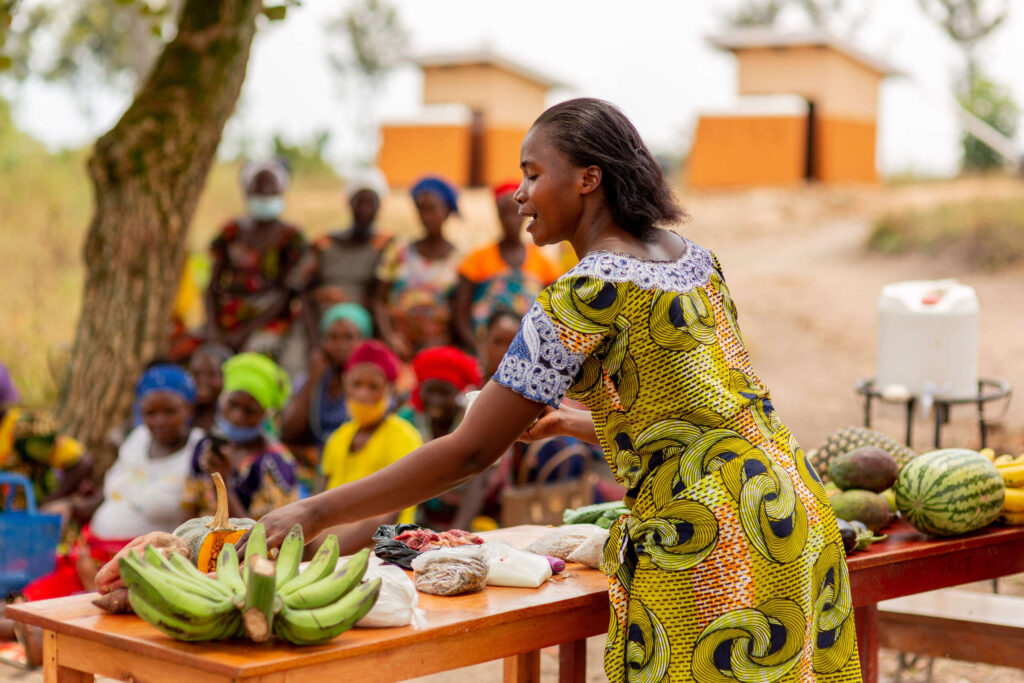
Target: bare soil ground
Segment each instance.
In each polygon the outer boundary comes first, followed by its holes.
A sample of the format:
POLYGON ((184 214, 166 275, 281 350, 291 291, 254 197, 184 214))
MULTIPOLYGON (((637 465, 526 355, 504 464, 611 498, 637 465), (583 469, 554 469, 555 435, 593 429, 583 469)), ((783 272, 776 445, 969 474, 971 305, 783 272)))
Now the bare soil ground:
MULTIPOLYGON (((952 257, 938 258, 916 255, 885 258, 865 251, 864 245, 872 218, 889 209, 928 207, 940 202, 985 197, 1021 196, 1024 184, 1015 179, 977 179, 879 188, 817 188, 692 195, 683 197, 694 219, 680 231, 718 254, 739 311, 741 328, 761 378, 772 390, 775 406, 806 449, 813 447, 837 427, 862 423, 862 407, 852 388, 857 379, 874 375, 876 347, 876 302, 883 284, 903 280, 954 277, 976 289, 980 303, 980 371, 983 376, 1005 379, 1017 387, 1024 386, 1024 319, 1021 302, 1024 267, 992 272, 971 270, 952 257)), ((933 680, 937 683, 974 682, 1005 683, 1024 680, 1024 671, 936 659, 933 680)), ((481 243, 495 231, 474 226, 494 224, 489 196, 482 193, 466 193, 461 233, 455 240, 467 245, 481 243)), ((1001 422, 989 438, 997 453, 1024 451, 1024 403, 1012 401, 1001 422)), ((979 446, 974 408, 955 409, 943 436, 943 445, 979 446)), ((490 682, 501 680, 501 662, 419 679, 423 683, 490 682)), ((903 433, 903 407, 881 405, 875 408, 875 426, 899 438, 903 433)), ((404 198, 391 197, 385 207, 385 216, 393 225, 411 226, 410 207, 404 198)), ((588 681, 601 681, 602 638, 588 642, 588 681)), ((918 419, 913 446, 923 451, 931 448, 931 421, 918 419)), ((41 673, 22 673, 0 665, 0 681, 42 681, 41 673)), ((1001 581, 1001 591, 1024 596, 1024 577, 1010 577, 1001 581)), ((896 653, 882 652, 882 674, 890 681, 896 672, 896 653)), ((556 675, 557 650, 543 653, 542 666, 547 679, 556 675)), ((924 680, 921 671, 903 677, 909 681, 924 680)), ((994 418, 1007 406, 990 406, 994 418)))

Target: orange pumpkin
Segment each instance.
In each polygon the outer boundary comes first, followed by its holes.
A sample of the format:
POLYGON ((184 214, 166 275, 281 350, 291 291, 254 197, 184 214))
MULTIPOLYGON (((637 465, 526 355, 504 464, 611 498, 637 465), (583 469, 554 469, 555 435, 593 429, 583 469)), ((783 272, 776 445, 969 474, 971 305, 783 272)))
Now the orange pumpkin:
POLYGON ((257 522, 248 518, 229 518, 229 509, 227 491, 224 481, 219 473, 212 473, 212 477, 216 491, 217 503, 215 515, 197 518, 187 521, 174 531, 174 535, 183 539, 189 547, 191 555, 198 569, 206 574, 216 570, 217 559, 222 548, 225 544, 237 542, 257 522))

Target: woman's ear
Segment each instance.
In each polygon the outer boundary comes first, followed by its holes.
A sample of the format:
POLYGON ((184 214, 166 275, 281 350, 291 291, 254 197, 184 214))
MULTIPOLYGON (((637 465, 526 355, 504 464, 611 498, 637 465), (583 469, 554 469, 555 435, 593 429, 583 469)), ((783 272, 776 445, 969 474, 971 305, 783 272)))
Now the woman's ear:
POLYGON ((602 178, 602 172, 600 168, 594 164, 583 169, 582 175, 581 194, 589 194, 594 191, 600 186, 602 178))

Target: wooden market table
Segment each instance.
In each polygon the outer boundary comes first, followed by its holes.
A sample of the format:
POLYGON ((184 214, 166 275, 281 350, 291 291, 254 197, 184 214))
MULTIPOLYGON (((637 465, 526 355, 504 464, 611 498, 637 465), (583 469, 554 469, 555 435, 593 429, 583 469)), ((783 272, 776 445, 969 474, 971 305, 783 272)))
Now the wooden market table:
MULTIPOLYGON (((559 645, 560 682, 582 683, 585 679, 586 638, 605 633, 608 621, 607 587, 603 573, 571 564, 564 573, 538 589, 490 587, 478 593, 448 598, 420 594, 420 606, 427 612, 425 628, 354 629, 321 646, 296 647, 274 643, 261 645, 241 642, 182 643, 165 636, 132 615, 108 615, 92 605, 88 595, 7 606, 7 616, 44 629, 44 670, 46 681, 76 682, 92 680, 93 673, 123 680, 211 682, 240 680, 281 683, 293 681, 344 680, 397 681, 503 658, 505 681, 539 681, 539 649, 559 645)), ((865 682, 877 681, 878 601, 1024 571, 1024 528, 993 528, 955 539, 929 540, 904 524, 887 529, 890 539, 848 559, 865 682)))

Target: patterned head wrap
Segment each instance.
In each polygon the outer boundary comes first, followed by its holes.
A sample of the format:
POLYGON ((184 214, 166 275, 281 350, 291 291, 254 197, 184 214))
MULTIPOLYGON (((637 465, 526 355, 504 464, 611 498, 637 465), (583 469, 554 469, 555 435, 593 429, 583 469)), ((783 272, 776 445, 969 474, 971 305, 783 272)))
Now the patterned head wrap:
POLYGON ((411 189, 411 194, 414 199, 421 194, 425 192, 431 192, 437 194, 443 200, 450 211, 456 214, 459 213, 457 202, 457 193, 453 186, 442 178, 435 176, 428 176, 419 180, 411 189))
POLYGON ((236 355, 224 363, 222 367, 224 378, 222 396, 235 391, 243 391, 249 394, 266 410, 278 410, 284 406, 291 394, 291 384, 287 373, 272 360, 260 354, 250 352, 236 355))
POLYGON ((167 363, 155 365, 148 368, 137 383, 135 390, 136 405, 139 405, 145 397, 151 393, 161 391, 173 393, 181 397, 189 404, 195 403, 195 385, 191 376, 179 366, 167 363))
POLYGON ((356 171, 347 179, 345 187, 347 196, 350 200, 359 192, 365 190, 369 190, 377 195, 378 199, 383 199, 388 193, 388 184, 386 178, 381 170, 377 168, 369 168, 356 171))
POLYGON ((507 194, 515 193, 518 189, 520 183, 515 181, 510 180, 497 185, 494 189, 494 196, 497 201, 507 194))
POLYGON ((333 305, 324 312, 321 318, 320 325, 321 333, 326 333, 333 323, 339 320, 346 320, 352 322, 360 332, 362 336, 367 338, 372 336, 372 319, 368 311, 361 305, 350 302, 346 302, 333 305))
POLYGON ((282 192, 287 188, 290 182, 290 172, 285 163, 278 159, 261 160, 251 161, 244 166, 241 172, 240 177, 243 192, 247 192, 258 174, 265 171, 269 172, 274 175, 278 182, 282 192))
POLYGON ((385 344, 377 340, 371 339, 363 342, 356 347, 350 355, 346 365, 346 371, 357 365, 369 363, 377 366, 383 372, 389 383, 394 383, 398 377, 400 366, 400 361, 396 354, 385 344))
POLYGON ((18 403, 20 397, 19 393, 7 368, 4 364, 0 363, 0 407, 7 405, 18 403))
POLYGON ((423 408, 419 385, 428 380, 440 380, 453 385, 460 392, 481 385, 481 373, 477 360, 457 348, 449 346, 426 348, 414 357, 412 365, 417 378, 418 384, 411 397, 414 407, 419 411, 423 408))

